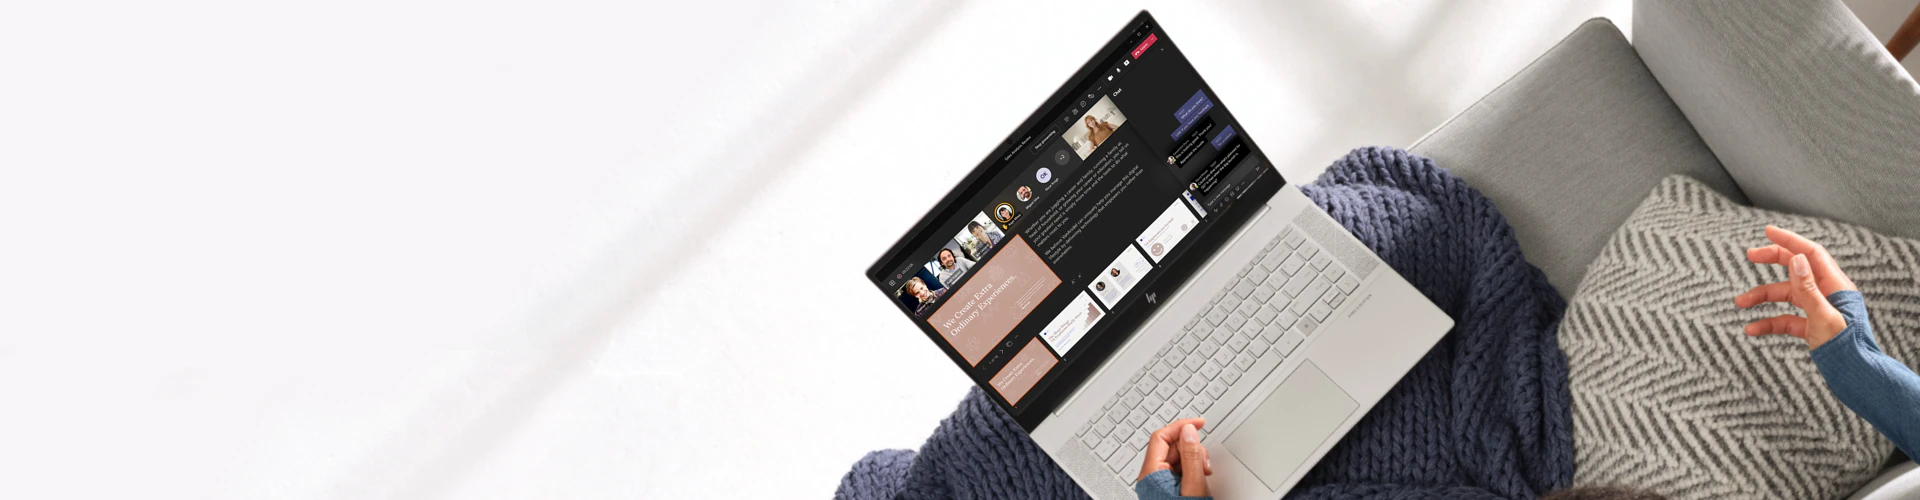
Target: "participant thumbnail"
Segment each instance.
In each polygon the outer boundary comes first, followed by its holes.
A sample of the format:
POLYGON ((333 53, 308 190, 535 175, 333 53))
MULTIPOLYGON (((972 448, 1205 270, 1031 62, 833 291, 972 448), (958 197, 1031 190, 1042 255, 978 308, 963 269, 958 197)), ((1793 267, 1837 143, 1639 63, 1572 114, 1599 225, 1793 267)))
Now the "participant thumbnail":
POLYGON ((1017 200, 1023 203, 1030 202, 1033 197, 1033 192, 1029 186, 1022 185, 1017 188, 1015 196, 1017 200))
POLYGON ((1094 299, 1086 293, 1076 294, 1075 299, 1041 330, 1039 336, 1059 355, 1064 356, 1107 312, 1094 303, 1094 299))
POLYGON ((1088 290, 1110 310, 1138 283, 1140 279, 1152 269, 1153 264, 1130 244, 1094 279, 1088 290))
POLYGON ((959 242, 968 259, 978 262, 993 248, 999 244, 1005 236, 995 223, 986 213, 982 212, 966 225, 954 239, 959 242))
POLYGON ((1102 96, 1100 100, 1062 134, 1062 138, 1067 141, 1077 155, 1083 160, 1087 158, 1115 132, 1127 119, 1108 96, 1102 96))
POLYGON ((922 316, 931 311, 934 303, 945 294, 948 288, 940 282, 932 273, 925 269, 919 269, 912 278, 908 279, 896 292, 896 298, 910 311, 916 316, 922 316))
POLYGON ((940 284, 950 287, 955 285, 976 265, 974 261, 963 256, 963 251, 959 242, 950 240, 936 253, 934 257, 925 264, 925 269, 933 274, 940 284))
POLYGON ((998 221, 1003 225, 1010 224, 1015 220, 1016 213, 1011 203, 1002 202, 995 206, 994 211, 994 219, 998 221))

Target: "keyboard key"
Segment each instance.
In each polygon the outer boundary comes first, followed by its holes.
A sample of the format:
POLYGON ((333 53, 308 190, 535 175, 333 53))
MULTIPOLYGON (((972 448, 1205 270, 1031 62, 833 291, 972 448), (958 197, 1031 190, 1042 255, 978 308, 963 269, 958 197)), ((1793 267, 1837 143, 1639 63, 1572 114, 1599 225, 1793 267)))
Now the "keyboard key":
POLYGON ((1254 268, 1255 264, 1254 262, 1248 262, 1238 271, 1237 276, 1244 276, 1254 268))
POLYGON ((1282 337, 1281 341, 1274 345, 1274 350, 1283 355, 1291 355, 1293 350, 1299 346, 1304 341, 1304 337, 1296 333, 1290 332, 1282 337))
POLYGON ((1189 407, 1189 408, 1201 414, 1210 409, 1214 401, 1212 397, 1207 396, 1203 394, 1197 394, 1189 407))
POLYGON ((1077 431, 1076 436, 1086 436, 1093 426, 1094 421, 1090 420, 1088 422, 1084 423, 1082 427, 1077 431))
POLYGON ((1303 318, 1299 325, 1295 327, 1304 335, 1309 335, 1315 332, 1321 323, 1310 317, 1306 318, 1303 318))
POLYGON ((1278 290, 1282 288, 1289 281, 1290 276, 1280 272, 1274 272, 1269 275, 1267 280, 1262 284, 1268 287, 1278 290))
POLYGON ((1248 272, 1245 278, 1255 283, 1261 283, 1265 281, 1270 274, 1270 271, 1257 266, 1249 272, 1248 272))
POLYGON ((1122 404, 1128 408, 1138 407, 1147 395, 1139 391, 1129 390, 1122 400, 1122 404))
POLYGON ((1236 312, 1229 314, 1224 324, 1235 329, 1239 328, 1246 323, 1249 319, 1247 315, 1243 315, 1236 312))
POLYGON ((1129 458, 1133 456, 1132 450, 1127 450, 1128 452, 1115 453, 1111 456, 1105 459, 1104 462, 1108 468, 1116 473, 1123 473, 1132 469, 1132 468, 1139 467, 1142 461, 1133 461, 1129 458))
POLYGON ((1175 392, 1177 393, 1168 401, 1178 407, 1185 407, 1190 404, 1195 394, 1183 390, 1175 392))
POLYGON ((1305 237, 1301 232, 1292 230, 1290 227, 1287 232, 1283 235, 1283 244, 1286 248, 1291 249, 1301 246, 1305 241, 1305 237))
POLYGON ((1300 316, 1289 311, 1281 311, 1272 324, 1278 326, 1282 329, 1291 328, 1295 322, 1297 322, 1300 316))
POLYGON ((1323 303, 1312 305, 1308 313, 1308 316, 1317 321, 1325 321, 1332 312, 1332 308, 1323 303))
MULTIPOLYGON (((1105 437, 1100 427, 1096 425, 1093 431, 1080 437, 1082 443, 1089 448, 1094 448, 1098 446, 1105 437)), ((1098 420, 1105 423, 1105 430, 1111 430, 1113 426, 1113 422, 1107 421, 1102 417, 1098 420)))
POLYGON ((1241 305, 1234 310, 1234 315, 1237 315, 1250 318, 1257 313, 1259 307, 1263 305, 1263 303, 1250 300, 1239 304, 1241 305))
POLYGON ((1250 344, 1251 337, 1241 336, 1237 336, 1227 342, 1226 347, 1233 352, 1239 352, 1244 351, 1246 347, 1250 344))
POLYGON ((1277 325, 1270 325, 1264 328, 1261 333, 1260 338, 1270 344, 1277 341, 1281 335, 1285 334, 1285 328, 1281 327, 1277 325))
POLYGON ((1229 387, 1227 383, 1223 381, 1214 381, 1206 387, 1206 394, 1211 397, 1218 398, 1226 393, 1229 387))
POLYGON ((1182 383, 1186 380, 1191 377, 1194 372, 1193 369, 1183 367, 1175 370, 1170 374, 1170 378, 1165 380, 1171 381, 1174 383, 1182 383))
MULTIPOLYGON (((1189 372, 1196 371, 1211 354, 1198 352, 1185 358, 1181 365, 1180 369, 1189 372)), ((1182 383, 1185 381, 1180 378, 1174 378, 1173 383, 1182 383)), ((1203 341, 1202 346, 1206 345, 1207 341, 1203 341)))
POLYGON ((1264 303, 1270 300, 1277 292, 1277 288, 1263 283, 1255 289, 1251 297, 1249 304, 1260 303, 1264 303))
POLYGON ((1108 411, 1105 415, 1107 419, 1117 423, 1123 421, 1131 407, 1127 406, 1116 405, 1116 406, 1108 411))
POLYGON ((1128 426, 1134 428, 1141 428, 1148 418, 1148 414, 1145 410, 1135 409, 1128 415, 1127 420, 1123 423, 1128 426))
POLYGON ((1163 398, 1170 397, 1173 392, 1178 390, 1179 385, 1171 381, 1163 381, 1163 383, 1157 386, 1153 394, 1163 398))
POLYGON ((1313 244, 1303 245, 1302 248, 1297 249, 1297 254, 1304 258, 1310 259, 1316 256, 1319 252, 1318 246, 1313 244))
POLYGON ((1202 313, 1197 314, 1190 319, 1188 323, 1185 324, 1184 329, 1189 330, 1193 329, 1199 322, 1203 320, 1205 311, 1200 312, 1202 313))
POLYGON ((1199 372, 1204 378, 1211 379, 1217 378, 1222 368, 1222 365, 1212 362, 1204 364, 1199 372))
POLYGON ((1228 308, 1216 305, 1206 313, 1206 322, 1210 325, 1219 325, 1225 320, 1230 311, 1228 308))
POLYGON ((1330 280, 1336 281, 1345 276, 1345 270, 1339 266, 1335 265, 1321 273, 1330 280))
MULTIPOLYGON (((1191 353, 1199 345, 1199 339, 1188 337, 1189 338, 1184 338, 1179 342, 1176 345, 1179 351, 1177 352, 1186 353, 1191 353)), ((1170 360, 1173 358, 1168 358, 1166 359, 1170 360)))
POLYGON ((1315 279, 1311 285, 1309 285, 1302 295, 1312 300, 1317 300, 1332 287, 1332 282, 1323 279, 1315 279))
MULTIPOLYGON (((1162 422, 1170 422, 1176 418, 1179 406, 1169 401, 1159 405, 1154 415, 1157 421, 1162 422)), ((1144 429, 1157 429, 1166 425, 1162 423, 1158 425, 1152 425, 1144 427, 1144 429)))
POLYGON ((1274 237, 1268 241, 1263 249, 1271 251, 1275 246, 1279 245, 1285 233, 1274 237))
POLYGON ((1250 369, 1256 361, 1256 357, 1251 354, 1243 353, 1235 358, 1232 364, 1233 367, 1241 371, 1244 371, 1250 369))
POLYGON ((1289 299, 1294 298, 1302 294, 1311 283, 1313 279, 1312 275, 1303 274, 1290 279, 1281 289, 1281 293, 1289 299))
POLYGON ((1210 339, 1202 342, 1195 354, 1196 354, 1204 358, 1213 356, 1213 354, 1221 348, 1221 344, 1210 339))
POLYGON ((1251 280, 1242 279, 1239 283, 1235 285, 1231 292, 1232 296, 1242 299, 1246 299, 1257 285, 1251 280))
POLYGON ((1258 263, 1264 270, 1271 272, 1278 268, 1280 264, 1291 253, 1287 251, 1275 251, 1267 253, 1258 263))
POLYGON ((1321 253, 1311 258, 1309 265, 1317 271, 1326 269, 1333 261, 1329 253, 1321 253))
POLYGON ((1351 294, 1358 287, 1358 282, 1352 275, 1348 275, 1340 280, 1338 286, 1339 290, 1344 293, 1351 294))
POLYGON ((1271 342, 1258 337, 1251 340, 1249 345, 1243 353, 1252 355, 1257 357, 1265 354, 1267 349, 1271 346, 1271 342))
POLYGON ((1164 363, 1154 363, 1152 367, 1149 370, 1148 375, 1152 381, 1157 382, 1166 378, 1173 369, 1164 363))
POLYGON ((1182 386, 1182 389, 1192 392, 1197 393, 1201 392, 1209 381, 1210 380, 1199 374, 1197 374, 1188 380, 1187 383, 1182 386))
POLYGON ((1240 378, 1242 373, 1241 369, 1231 366, 1229 366, 1224 368, 1218 379, 1226 381, 1229 385, 1236 383, 1240 378))
POLYGON ((1112 457, 1121 445, 1119 440, 1110 438, 1103 441, 1099 446, 1094 449, 1094 454, 1102 460, 1107 460, 1112 457))
POLYGON ((1224 343, 1227 339, 1231 338, 1237 329, 1224 324, 1212 330, 1211 334, 1202 340, 1211 340, 1217 343, 1224 343))
POLYGON ((1237 352, 1230 349, 1222 348, 1215 353, 1209 360, 1215 364, 1223 366, 1231 362, 1233 356, 1237 354, 1237 352))
POLYGON ((1290 276, 1297 275, 1302 268, 1307 263, 1306 259, 1297 254, 1293 254, 1283 261, 1279 267, 1278 271, 1290 276))
POLYGON ((1304 316, 1308 309, 1315 303, 1314 299, 1309 297, 1304 291, 1300 296, 1294 298, 1288 306, 1287 311, 1296 315, 1304 316))
POLYGON ((1280 311, 1269 305, 1261 307, 1253 317, 1254 321, 1259 324, 1264 325, 1271 323, 1280 315, 1280 311))

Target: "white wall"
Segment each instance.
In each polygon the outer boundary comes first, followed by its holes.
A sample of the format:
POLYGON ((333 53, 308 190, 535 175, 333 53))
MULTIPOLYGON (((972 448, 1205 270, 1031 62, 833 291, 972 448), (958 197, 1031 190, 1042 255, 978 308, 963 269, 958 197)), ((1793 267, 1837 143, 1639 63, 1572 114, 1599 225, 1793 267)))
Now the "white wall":
POLYGON ((1290 179, 1305 180, 1349 147, 1408 143, 1498 84, 1590 16, 1629 20, 1627 0, 1580 2, 1399 0, 1280 2, 917 3, 908 1, 631 3, 333 2, 301 5, 193 0, 186 2, 20 2, 0 8, 0 366, 0 496, 25 498, 822 497, 866 449, 917 446, 969 384, 859 274, 919 213, 867 208, 876 194, 944 192, 1138 8, 1147 5, 1290 179), (920 115, 952 117, 935 141, 907 124, 920 115))

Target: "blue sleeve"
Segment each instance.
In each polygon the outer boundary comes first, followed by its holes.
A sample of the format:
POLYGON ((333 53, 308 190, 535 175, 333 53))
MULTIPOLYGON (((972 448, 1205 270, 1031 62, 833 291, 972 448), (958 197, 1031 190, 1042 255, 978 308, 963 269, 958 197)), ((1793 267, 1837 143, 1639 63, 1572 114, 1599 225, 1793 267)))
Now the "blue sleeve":
POLYGON ((1170 470, 1161 470, 1150 474, 1135 484, 1136 494, 1140 500, 1161 500, 1192 499, 1211 500, 1212 497, 1184 497, 1179 495, 1179 478, 1175 477, 1170 470))
POLYGON ((1898 361, 1884 354, 1875 341, 1861 294, 1856 291, 1840 291, 1829 295, 1828 300, 1845 318, 1847 326, 1841 333, 1811 352, 1811 357, 1827 382, 1830 389, 1841 402, 1868 421, 1910 457, 1920 451, 1920 376, 1898 361))

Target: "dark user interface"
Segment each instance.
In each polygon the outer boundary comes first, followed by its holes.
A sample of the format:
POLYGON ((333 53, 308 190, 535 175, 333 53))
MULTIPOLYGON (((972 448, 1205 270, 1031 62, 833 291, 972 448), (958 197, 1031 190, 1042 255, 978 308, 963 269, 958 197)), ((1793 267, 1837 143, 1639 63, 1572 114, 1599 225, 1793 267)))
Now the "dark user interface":
POLYGON ((1284 183, 1179 51, 1144 12, 955 191, 870 272, 876 284, 1004 409, 1030 428, 1098 364, 1254 212, 1284 183))

